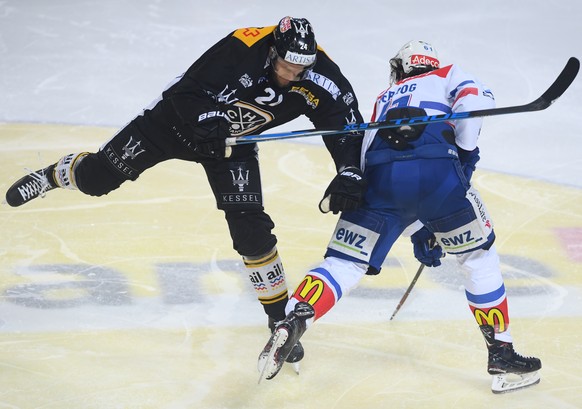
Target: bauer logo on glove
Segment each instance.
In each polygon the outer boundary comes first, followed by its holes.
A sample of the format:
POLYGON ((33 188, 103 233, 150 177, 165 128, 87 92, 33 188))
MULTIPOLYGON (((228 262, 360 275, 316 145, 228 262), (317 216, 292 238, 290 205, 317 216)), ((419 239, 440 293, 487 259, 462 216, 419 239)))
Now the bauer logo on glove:
POLYGON ((201 156, 206 158, 217 159, 225 158, 230 156, 231 148, 226 146, 226 138, 230 137, 230 123, 225 112, 218 110, 212 110, 201 113, 198 117, 197 123, 192 126, 192 144, 193 150, 201 156))
POLYGON ((198 121, 199 123, 207 119, 213 118, 216 117, 222 117, 227 118, 226 113, 225 113, 221 111, 209 111, 211 112, 206 112, 199 115, 198 117, 198 121))
POLYGON ((332 212, 336 214, 342 211, 351 211, 355 210, 359 207, 363 200, 367 186, 367 184, 360 169, 356 167, 347 167, 340 171, 334 178, 325 192, 323 198, 319 204, 319 208, 322 213, 332 212))

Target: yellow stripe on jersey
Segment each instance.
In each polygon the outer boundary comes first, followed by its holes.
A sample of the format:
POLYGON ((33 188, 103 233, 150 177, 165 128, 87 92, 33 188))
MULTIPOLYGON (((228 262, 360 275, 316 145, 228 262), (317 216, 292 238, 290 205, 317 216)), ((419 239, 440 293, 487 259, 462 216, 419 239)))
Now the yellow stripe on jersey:
POLYGON ((237 38, 250 47, 258 41, 273 32, 276 26, 270 26, 268 27, 256 27, 242 28, 237 30, 233 33, 233 37, 237 38))

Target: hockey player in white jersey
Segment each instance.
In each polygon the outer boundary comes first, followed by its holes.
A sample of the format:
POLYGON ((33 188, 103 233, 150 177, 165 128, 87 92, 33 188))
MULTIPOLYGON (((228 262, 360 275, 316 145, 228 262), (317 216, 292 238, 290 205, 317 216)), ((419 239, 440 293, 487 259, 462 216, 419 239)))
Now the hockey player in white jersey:
MULTIPOLYGON (((327 249, 324 261, 306 274, 287 306, 287 317, 277 328, 259 357, 259 371, 268 379, 273 378, 282 366, 285 357, 310 324, 324 315, 367 274, 377 274, 393 244, 408 226, 416 258, 427 266, 437 267, 444 252, 454 254, 466 276, 465 293, 471 310, 485 339, 488 350, 488 373, 493 375, 492 392, 501 393, 533 385, 539 382, 540 359, 520 356, 513 348, 506 293, 494 242, 495 236, 491 219, 477 191, 469 182, 480 154, 477 144, 482 122, 480 118, 410 127, 367 131, 364 138, 361 161, 368 187, 363 205, 357 210, 342 213, 327 249)), ((453 113, 494 107, 495 103, 492 92, 472 76, 464 72, 456 65, 441 66, 436 51, 429 43, 413 41, 404 46, 391 61, 391 85, 377 97, 372 121, 383 121, 396 118, 453 113)), ((319 206, 325 212, 327 204, 325 198, 319 206)))

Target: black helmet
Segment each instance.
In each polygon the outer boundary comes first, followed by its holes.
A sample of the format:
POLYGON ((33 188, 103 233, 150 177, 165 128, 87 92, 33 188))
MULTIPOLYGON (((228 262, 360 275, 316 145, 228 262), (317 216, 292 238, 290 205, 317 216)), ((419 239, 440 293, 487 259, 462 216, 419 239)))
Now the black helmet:
POLYGON ((306 66, 306 69, 310 68, 316 63, 317 44, 312 26, 306 18, 295 18, 287 16, 281 19, 274 31, 274 50, 278 56, 284 60, 294 64, 306 66))

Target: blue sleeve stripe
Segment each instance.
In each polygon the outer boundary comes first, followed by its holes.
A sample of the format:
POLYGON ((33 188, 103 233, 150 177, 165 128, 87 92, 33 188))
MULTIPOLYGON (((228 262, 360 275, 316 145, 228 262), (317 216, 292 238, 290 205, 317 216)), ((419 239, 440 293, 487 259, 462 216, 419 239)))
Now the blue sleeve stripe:
POLYGON ((505 288, 503 283, 498 289, 492 292, 480 295, 476 295, 471 293, 466 290, 466 297, 469 302, 476 304, 486 304, 497 300, 501 298, 505 293, 505 288))
POLYGON ((474 84, 475 82, 471 80, 468 80, 461 83, 450 93, 450 97, 453 99, 459 90, 459 88, 460 88, 468 84, 474 84))
POLYGON ((342 292, 341 287, 337 282, 327 270, 322 268, 316 268, 310 271, 315 272, 319 274, 325 278, 334 288, 337 295, 337 300, 339 300, 342 296, 342 292))

